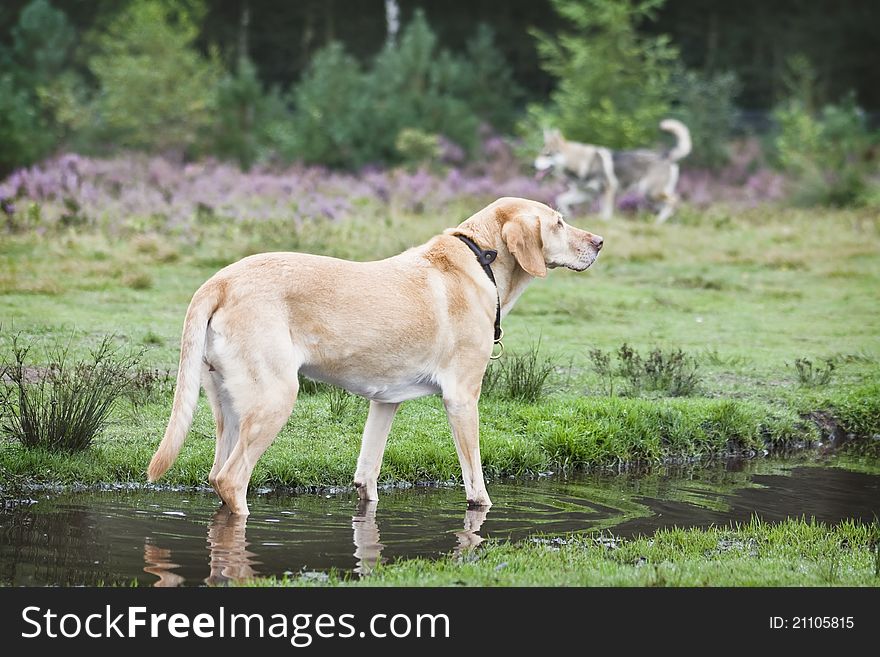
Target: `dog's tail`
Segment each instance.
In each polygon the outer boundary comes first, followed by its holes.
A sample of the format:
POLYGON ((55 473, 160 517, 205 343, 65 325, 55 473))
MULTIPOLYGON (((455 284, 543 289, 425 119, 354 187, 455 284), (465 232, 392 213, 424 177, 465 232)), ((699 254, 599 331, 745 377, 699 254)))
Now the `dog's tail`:
POLYGON ((664 119, 659 125, 662 130, 672 133, 676 137, 677 142, 674 148, 666 154, 666 158, 674 162, 680 160, 689 155, 692 149, 692 143, 689 129, 681 122, 675 119, 664 119))
POLYGON ((222 286, 210 281, 196 292, 188 308, 182 333, 180 358, 176 385, 171 414, 164 436, 148 467, 147 474, 150 482, 155 481, 165 473, 174 462, 185 439, 192 421, 194 410, 198 400, 201 368, 205 350, 208 323, 219 305, 222 294, 222 286))

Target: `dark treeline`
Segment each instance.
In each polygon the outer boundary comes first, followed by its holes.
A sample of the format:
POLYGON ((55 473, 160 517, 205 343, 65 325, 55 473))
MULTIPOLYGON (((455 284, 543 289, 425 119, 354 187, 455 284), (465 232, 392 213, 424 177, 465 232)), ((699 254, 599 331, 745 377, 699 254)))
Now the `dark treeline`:
MULTIPOLYGON (((668 0, 658 13, 656 21, 641 26, 646 33, 668 33, 688 67, 708 72, 735 71, 742 85, 738 103, 742 108, 769 109, 785 94, 786 59, 795 54, 805 55, 817 73, 817 91, 820 102, 836 99, 853 89, 861 106, 871 111, 880 110, 880 87, 875 82, 880 53, 877 48, 877 28, 880 23, 880 3, 875 0, 759 0, 668 0)), ((290 3, 273 0, 206 0, 199 42, 203 49, 216 46, 227 63, 235 60, 244 45, 264 82, 286 88, 297 80, 314 53, 333 39, 344 43, 348 51, 365 61, 378 52, 386 39, 385 0, 299 0, 290 3), (241 28, 246 15, 246 30, 241 28)), ((554 81, 540 68, 530 28, 553 32, 563 24, 546 0, 398 0, 403 24, 421 7, 444 45, 453 50, 462 47, 480 22, 493 26, 500 47, 529 100, 545 99, 554 81)), ((100 27, 128 4, 121 0, 53 0, 53 4, 64 11, 78 31, 85 32, 100 27)), ((28 0, 5 0, 0 8, 0 39, 8 43, 11 29, 28 0)), ((185 6, 188 0, 178 0, 176 4, 185 6)))

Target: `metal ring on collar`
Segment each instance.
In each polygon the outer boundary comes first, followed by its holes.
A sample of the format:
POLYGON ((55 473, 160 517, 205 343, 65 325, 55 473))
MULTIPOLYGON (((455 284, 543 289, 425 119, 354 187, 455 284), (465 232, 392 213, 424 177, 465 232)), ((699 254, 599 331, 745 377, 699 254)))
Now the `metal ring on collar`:
MULTIPOLYGON (((494 354, 490 356, 490 360, 496 360, 500 358, 503 354, 504 352, 504 346, 500 339, 498 340, 497 340, 495 344, 496 344, 500 347, 500 351, 496 354, 494 354)), ((494 352, 494 348, 493 346, 493 350, 494 352)))

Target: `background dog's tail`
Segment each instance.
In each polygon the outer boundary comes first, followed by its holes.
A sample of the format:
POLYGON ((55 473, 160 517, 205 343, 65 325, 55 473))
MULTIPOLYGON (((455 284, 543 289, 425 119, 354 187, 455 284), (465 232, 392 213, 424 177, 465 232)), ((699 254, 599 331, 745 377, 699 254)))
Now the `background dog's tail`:
POLYGON ((194 296, 188 308, 183 328, 179 366, 171 415, 163 438, 149 465, 147 472, 149 481, 154 482, 165 473, 175 461, 191 424, 199 393, 201 368, 205 350, 208 322, 219 305, 222 289, 217 283, 209 283, 200 288, 194 296))
POLYGON ((682 123, 675 119, 665 119, 659 124, 661 129, 671 133, 676 137, 677 141, 675 146, 667 155, 667 159, 674 162, 684 158, 692 151, 692 143, 689 129, 682 123))

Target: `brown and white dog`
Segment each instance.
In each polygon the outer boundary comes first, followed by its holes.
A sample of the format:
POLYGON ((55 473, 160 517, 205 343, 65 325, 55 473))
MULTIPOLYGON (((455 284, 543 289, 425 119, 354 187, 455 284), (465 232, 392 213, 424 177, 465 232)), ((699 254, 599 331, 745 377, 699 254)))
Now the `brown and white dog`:
POLYGON ((298 393, 298 373, 336 385, 371 400, 354 481, 361 499, 378 500, 377 481, 388 434, 398 406, 405 400, 441 393, 452 430, 469 505, 486 507, 491 504, 484 482, 479 448, 478 403, 484 371, 492 353, 497 305, 505 316, 534 277, 545 277, 549 268, 564 267, 583 272, 597 259, 603 238, 568 225, 559 213, 541 203, 517 198, 501 198, 455 227, 408 251, 382 261, 356 262, 299 253, 267 253, 247 257, 219 271, 197 290, 188 308, 183 328, 177 384, 168 428, 147 472, 153 482, 173 464, 190 427, 201 385, 205 389, 216 423, 216 451, 208 481, 233 513, 248 514, 246 494, 253 467, 287 421, 298 393), (467 237, 481 249, 497 251, 492 282, 469 246, 457 236, 467 237))
POLYGON ((557 196, 556 204, 563 213, 570 215, 572 205, 594 200, 597 193, 602 193, 601 217, 611 219, 618 192, 632 189, 645 196, 657 215, 657 222, 662 223, 671 216, 678 201, 676 190, 679 174, 678 162, 692 151, 690 131, 683 123, 674 119, 666 119, 660 123, 660 128, 675 135, 677 142, 672 149, 662 151, 646 149, 615 151, 608 148, 566 140, 558 130, 546 130, 544 134, 544 147, 533 164, 539 172, 554 170, 565 174, 569 184, 569 189, 557 196))

